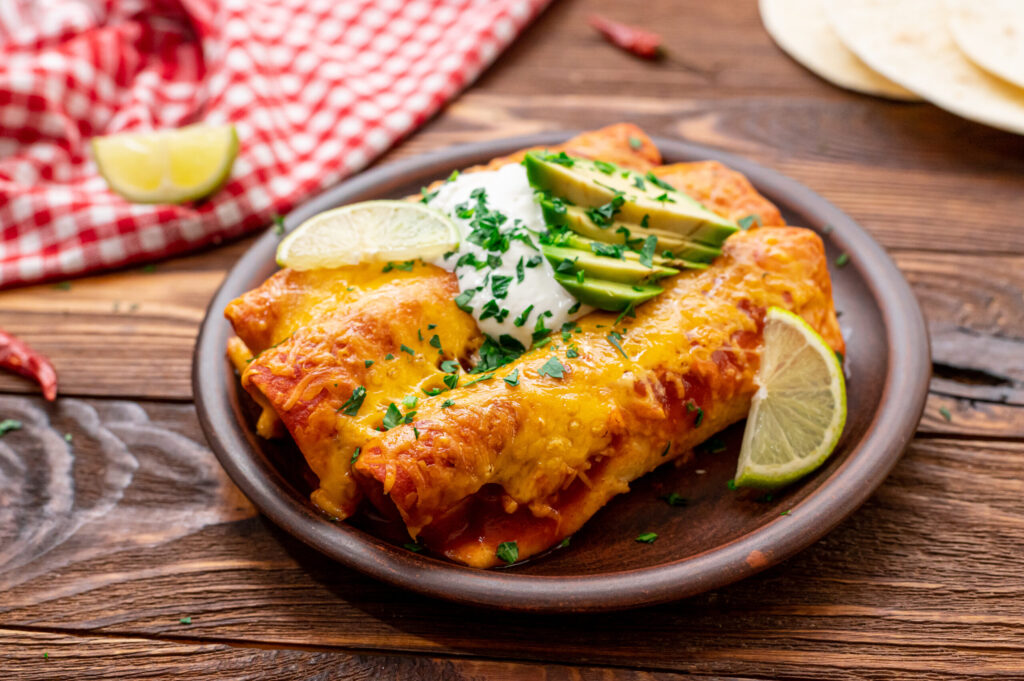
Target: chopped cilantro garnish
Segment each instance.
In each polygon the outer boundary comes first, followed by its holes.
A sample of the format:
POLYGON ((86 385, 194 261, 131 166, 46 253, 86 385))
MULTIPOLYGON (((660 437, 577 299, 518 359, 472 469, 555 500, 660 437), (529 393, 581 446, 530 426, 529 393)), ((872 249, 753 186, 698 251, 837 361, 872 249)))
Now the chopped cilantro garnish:
POLYGON ((429 345, 440 350, 441 346, 441 342, 439 336, 436 334, 431 337, 429 341, 429 345))
POLYGON ((361 452, 361 447, 356 447, 351 457, 350 461, 350 465, 355 464, 359 457, 361 452))
POLYGON ((405 352, 412 356, 416 355, 415 354, 415 351, 411 348, 401 343, 400 347, 400 351, 405 352))
POLYGON ((758 227, 763 226, 761 216, 757 214, 750 214, 740 218, 737 222, 738 226, 744 231, 749 230, 752 225, 756 223, 758 227))
POLYGON ((365 360, 364 362, 364 366, 365 368, 369 368, 374 364, 374 360, 365 360))
POLYGON ((635 312, 635 301, 630 301, 620 314, 616 319, 614 325, 617 325, 627 316, 634 318, 636 317, 635 312))
POLYGON ((727 448, 725 442, 719 438, 715 437, 712 437, 703 444, 702 450, 711 453, 719 453, 725 451, 727 448))
POLYGON ((737 488, 735 481, 735 479, 729 479, 726 484, 728 489, 732 490, 736 490, 737 488))
POLYGON ((557 274, 572 275, 575 271, 575 260, 568 258, 564 258, 554 269, 557 274))
POLYGON ((384 360, 392 360, 396 357, 393 354, 389 353, 385 356, 384 360))
POLYGON ((427 187, 421 187, 421 197, 420 202, 426 204, 430 202, 438 194, 438 190, 430 191, 427 190, 427 187))
POLYGON ((562 379, 564 375, 564 366, 558 358, 553 356, 546 361, 538 370, 538 373, 543 376, 545 375, 554 378, 562 379))
POLYGON ((472 314, 473 308, 468 303, 476 293, 478 289, 469 289, 462 292, 453 300, 462 311, 472 314))
POLYGON ((446 399, 441 405, 441 409, 446 409, 454 405, 455 404, 454 400, 450 399, 446 399))
POLYGON ((611 174, 615 172, 617 168, 614 164, 607 162, 599 160, 594 160, 593 165, 601 172, 605 174, 611 174))
POLYGON ((628 141, 630 148, 634 150, 638 150, 642 148, 643 144, 642 140, 632 135, 628 137, 628 141))
POLYGON ((849 255, 846 253, 842 253, 836 258, 835 263, 837 267, 844 267, 849 261, 849 255))
POLYGON ((577 358, 579 355, 578 350, 575 344, 569 347, 566 352, 566 358, 577 358))
POLYGON ((595 208, 588 209, 585 214, 598 226, 605 229, 611 225, 613 218, 625 201, 624 197, 620 195, 615 195, 611 201, 595 208))
POLYGON ((585 279, 586 276, 584 271, 579 269, 576 273, 576 278, 578 283, 584 283, 585 279))
POLYGON ((484 373, 501 367, 520 356, 525 350, 522 344, 513 337, 503 334, 496 342, 488 336, 479 350, 480 360, 470 373, 484 373))
POLYGON ((519 382, 519 368, 516 368, 514 371, 503 378, 504 382, 511 386, 516 386, 519 382))
POLYGON ((419 430, 414 425, 413 429, 414 435, 414 437, 417 441, 419 438, 419 430))
POLYGON ((440 388, 432 388, 426 389, 426 388, 421 390, 427 395, 430 396, 435 396, 445 391, 440 388))
POLYGON ((501 542, 496 551, 496 556, 506 563, 511 565, 517 561, 519 557, 519 551, 516 541, 501 542))
POLYGON ((179 619, 179 623, 185 625, 191 625, 192 623, 192 619, 189 615, 188 617, 183 617, 179 619))
POLYGON ((673 203, 677 202, 669 196, 667 192, 655 197, 655 200, 663 203, 668 202, 673 203))
POLYGON ((636 542, 649 544, 654 542, 658 537, 657 533, 651 532, 647 532, 637 536, 635 539, 636 542))
POLYGON ((280 215, 276 215, 273 217, 274 229, 274 233, 279 236, 284 234, 285 230, 284 217, 280 215))
POLYGON ((702 408, 698 407, 696 410, 697 414, 694 422, 694 426, 697 427, 701 425, 704 416, 704 412, 702 408))
POLYGON ((646 184, 643 178, 638 175, 633 177, 633 185, 642 191, 646 191, 646 184))
POLYGON ((661 454, 662 458, 663 457, 667 456, 671 448, 672 442, 673 441, 668 441, 670 442, 667 442, 661 454))
POLYGON ((453 389, 458 386, 459 376, 460 375, 453 373, 449 374, 446 374, 442 379, 444 383, 449 390, 453 389))
POLYGON ((481 313, 479 317, 480 321, 493 317, 500 323, 508 316, 509 312, 507 309, 501 308, 495 300, 489 300, 481 309, 481 313))
POLYGON ((440 367, 443 372, 447 373, 457 373, 460 369, 459 363, 455 360, 448 360, 441 363, 440 367))
POLYGON ((571 535, 569 536, 564 538, 557 546, 557 548, 565 548, 569 546, 570 544, 571 539, 571 535))
POLYGON ((14 419, 6 419, 1 421, 0 422, 0 436, 2 436, 9 432, 21 429, 23 425, 21 421, 14 419))
POLYGON ((459 169, 458 171, 457 169, 452 171, 451 175, 448 177, 447 182, 454 182, 459 176, 459 169))
POLYGON ((686 403, 686 408, 688 413, 691 412, 696 411, 698 407, 697 408, 696 403, 691 400, 686 403))
POLYGON ((357 386, 350 397, 338 410, 346 416, 356 416, 366 396, 366 389, 362 386, 357 386))
POLYGON ((478 377, 464 384, 465 386, 469 386, 480 382, 492 379, 496 376, 494 372, 490 372, 486 374, 478 377))
POLYGON ((534 255, 529 258, 526 262, 526 268, 533 268, 541 264, 543 260, 542 256, 538 255, 534 255))
POLYGON ((70 443, 72 441, 73 437, 72 433, 65 433, 63 437, 65 441, 70 443))
POLYGON ((569 308, 567 312, 571 315, 576 313, 580 310, 582 303, 581 301, 577 301, 574 305, 569 308))
POLYGON ((557 154, 547 154, 543 159, 549 162, 554 163, 567 167, 571 167, 575 164, 575 159, 571 157, 563 151, 557 154))
POLYGON ((621 344, 622 339, 622 335, 614 331, 609 333, 607 337, 608 341, 617 349, 624 358, 629 359, 628 355, 624 351, 621 344))
POLYGON ((435 324, 428 324, 427 328, 429 329, 427 330, 432 330, 436 328, 437 325, 435 324))
POLYGON ((675 492, 672 492, 661 497, 668 505, 675 507, 682 507, 688 505, 688 500, 675 492))
POLYGON ((663 189, 672 191, 676 191, 675 187, 674 187, 656 176, 652 172, 648 171, 645 176, 647 180, 656 186, 663 189))
POLYGON ((415 407, 418 401, 418 396, 410 395, 403 398, 403 404, 406 409, 411 409, 415 407))
POLYGON ((939 409, 940 413, 947 422, 951 422, 952 416, 950 410, 944 406, 939 409))
POLYGON ((645 267, 653 267, 653 256, 654 256, 658 240, 656 236, 651 235, 646 238, 640 254, 640 261, 645 267))
POLYGON ((517 327, 522 327, 526 322, 530 314, 534 308, 534 304, 531 304, 518 315, 513 321, 513 325, 517 327))
POLYGON ((517 263, 516 268, 516 275, 517 283, 522 283, 525 278, 525 266, 524 257, 521 256, 517 263))
POLYGON ((424 340, 422 332, 422 330, 418 329, 417 330, 417 334, 418 340, 422 342, 424 340))
POLYGON ((645 214, 642 219, 640 225, 644 228, 649 228, 649 221, 650 217, 649 214, 645 214))
POLYGON ((406 549, 415 553, 419 553, 423 551, 423 547, 420 544, 412 542, 406 542, 401 546, 406 549))
POLYGON ((513 280, 513 276, 499 275, 495 275, 491 277, 491 290, 495 298, 502 299, 507 297, 509 285, 513 280))
POLYGON ((622 245, 608 244, 600 242, 593 242, 589 245, 591 249, 596 255, 615 258, 622 260, 625 260, 624 253, 624 248, 622 245))
POLYGON ((383 418, 383 425, 385 429, 391 429, 401 424, 403 417, 399 408, 392 401, 389 405, 383 418))

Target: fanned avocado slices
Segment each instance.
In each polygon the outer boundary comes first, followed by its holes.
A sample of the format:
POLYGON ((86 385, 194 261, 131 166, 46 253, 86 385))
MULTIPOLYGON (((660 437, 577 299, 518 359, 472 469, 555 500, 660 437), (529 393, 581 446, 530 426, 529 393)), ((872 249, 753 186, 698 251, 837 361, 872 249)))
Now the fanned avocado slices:
POLYGON ((668 251, 672 256, 664 256, 669 260, 709 263, 722 252, 719 248, 689 240, 671 232, 618 221, 614 221, 603 227, 596 224, 581 207, 565 205, 562 201, 544 199, 540 203, 546 223, 551 226, 564 226, 584 238, 614 244, 623 244, 628 243, 637 247, 649 236, 655 236, 657 240, 656 252, 660 254, 668 251))
POLYGON ((614 249, 621 254, 621 258, 610 255, 603 255, 586 250, 548 245, 542 245, 542 251, 557 273, 575 277, 575 272, 580 271, 587 277, 631 284, 642 283, 652 281, 679 273, 679 270, 659 265, 647 266, 635 259, 626 259, 623 247, 598 244, 603 247, 614 249))
POLYGON ((582 208, 598 225, 615 220, 673 233, 688 240, 704 243, 717 248, 730 235, 740 230, 736 224, 712 212, 693 199, 650 174, 644 176, 609 163, 544 152, 528 152, 523 162, 531 185, 582 208))

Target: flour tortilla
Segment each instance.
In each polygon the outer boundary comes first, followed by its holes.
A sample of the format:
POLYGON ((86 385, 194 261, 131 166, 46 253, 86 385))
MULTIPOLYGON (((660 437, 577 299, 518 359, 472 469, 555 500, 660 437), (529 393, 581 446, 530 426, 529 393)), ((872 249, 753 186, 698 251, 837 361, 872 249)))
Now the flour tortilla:
POLYGON ((767 31, 781 49, 796 61, 822 78, 840 87, 868 94, 909 101, 918 100, 917 96, 872 70, 842 44, 827 20, 820 0, 760 0, 760 15, 767 31))
POLYGON ((826 15, 842 41, 870 67, 942 108, 963 117, 1024 135, 1024 90, 991 75, 966 58, 957 47, 948 26, 945 5, 941 0, 825 0, 826 15))
POLYGON ((958 46, 975 64, 1019 87, 1024 87, 1024 0, 946 0, 949 27, 958 46))

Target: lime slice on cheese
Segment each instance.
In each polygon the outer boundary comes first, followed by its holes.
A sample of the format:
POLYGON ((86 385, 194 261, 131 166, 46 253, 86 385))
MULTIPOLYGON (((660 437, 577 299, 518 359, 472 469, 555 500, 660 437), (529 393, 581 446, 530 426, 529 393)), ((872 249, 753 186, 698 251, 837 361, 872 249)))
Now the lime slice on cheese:
POLYGON ((92 143, 93 154, 99 170, 111 189, 129 201, 140 203, 181 203, 200 199, 211 194, 221 186, 228 178, 239 147, 238 139, 233 125, 214 126, 195 125, 182 128, 140 133, 125 133, 93 138, 92 143))
POLYGON ((843 371, 837 356, 825 341, 800 316, 773 306, 767 311, 760 368, 757 378, 758 388, 748 417, 735 478, 735 485, 771 489, 781 487, 797 480, 821 466, 835 448, 846 421, 846 398, 843 371))
POLYGON ((459 229, 447 216, 423 204, 397 200, 378 200, 352 204, 318 214, 305 221, 283 239, 277 248, 277 261, 280 266, 301 270, 330 268, 367 262, 403 261, 417 258, 427 260, 441 256, 446 252, 455 250, 459 242, 459 229))

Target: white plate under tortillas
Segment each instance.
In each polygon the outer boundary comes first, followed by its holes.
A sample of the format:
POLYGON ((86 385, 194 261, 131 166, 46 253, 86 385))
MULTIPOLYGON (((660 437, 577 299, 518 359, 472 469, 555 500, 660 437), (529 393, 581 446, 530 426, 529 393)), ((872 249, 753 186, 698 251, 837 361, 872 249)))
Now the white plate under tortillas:
POLYGON ((977 65, 1019 87, 1024 87, 1024 0, 946 0, 949 27, 958 46, 977 65))
POLYGON ((759 6, 761 17, 767 31, 780 48, 796 61, 822 78, 840 87, 868 94, 903 100, 919 100, 919 97, 869 68, 857 56, 844 46, 828 23, 820 0, 760 0, 759 6))
POLYGON ((947 25, 946 7, 942 0, 824 0, 826 15, 842 41, 874 70, 945 109, 960 116, 1006 130, 1024 134, 1024 90, 991 75, 964 56, 957 46, 947 25))

